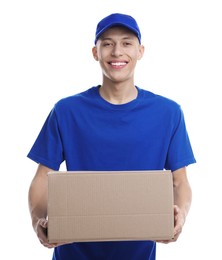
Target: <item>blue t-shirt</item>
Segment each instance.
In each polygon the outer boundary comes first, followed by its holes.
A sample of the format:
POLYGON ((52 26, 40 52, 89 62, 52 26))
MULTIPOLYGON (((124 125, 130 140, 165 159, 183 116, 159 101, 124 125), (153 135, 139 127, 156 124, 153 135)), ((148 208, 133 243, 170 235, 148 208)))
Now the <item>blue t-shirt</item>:
MULTIPOLYGON (((180 106, 176 102, 137 87, 138 91, 138 95, 136 99, 126 104, 115 105, 108 102, 101 97, 99 93, 99 86, 90 88, 86 91, 63 99, 56 103, 46 120, 35 142, 28 155, 29 158, 35 161, 55 170, 59 170, 61 164, 64 160, 68 171, 82 170, 157 170, 168 169, 173 171, 196 162, 193 153, 187 132, 183 114, 180 106)), ((99 242, 75 243, 58 247, 54 251, 54 260, 87 259, 99 259, 132 260, 155 259, 155 242, 149 241, 130 241, 126 242, 99 242)))

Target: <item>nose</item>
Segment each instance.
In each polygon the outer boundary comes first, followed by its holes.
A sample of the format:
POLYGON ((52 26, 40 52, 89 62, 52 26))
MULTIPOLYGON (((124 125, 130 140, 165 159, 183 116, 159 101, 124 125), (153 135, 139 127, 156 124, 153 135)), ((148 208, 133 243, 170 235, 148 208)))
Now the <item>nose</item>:
POLYGON ((122 55, 123 53, 123 52, 122 48, 120 44, 115 44, 113 47, 112 52, 112 56, 118 57, 122 55))

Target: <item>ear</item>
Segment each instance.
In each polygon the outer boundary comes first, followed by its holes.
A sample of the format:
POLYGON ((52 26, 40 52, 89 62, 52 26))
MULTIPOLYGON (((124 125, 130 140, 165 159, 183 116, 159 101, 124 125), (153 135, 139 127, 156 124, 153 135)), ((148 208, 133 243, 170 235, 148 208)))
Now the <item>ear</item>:
POLYGON ((146 48, 142 45, 140 45, 139 48, 138 56, 138 60, 139 60, 143 57, 145 49, 146 48))
POLYGON ((92 49, 92 53, 95 60, 98 61, 97 48, 95 45, 92 49))

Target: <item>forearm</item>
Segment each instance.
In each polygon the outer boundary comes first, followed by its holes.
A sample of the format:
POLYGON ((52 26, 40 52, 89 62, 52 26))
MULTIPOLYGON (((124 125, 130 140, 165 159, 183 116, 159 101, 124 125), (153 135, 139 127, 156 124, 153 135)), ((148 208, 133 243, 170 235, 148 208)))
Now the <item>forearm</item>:
POLYGON ((40 191, 40 192, 38 191, 36 183, 32 183, 30 187, 29 194, 29 208, 33 226, 34 227, 38 220, 38 219, 47 217, 47 198, 45 192, 40 191))
POLYGON ((51 248, 57 246, 59 245, 57 244, 52 244, 48 242, 47 235, 47 229, 48 223, 47 216, 47 212, 48 190, 48 177, 47 173, 52 170, 40 164, 35 175, 31 183, 28 196, 29 208, 32 220, 32 224, 35 232, 36 232, 38 238, 42 245, 46 247, 51 248))
POLYGON ((180 186, 174 189, 174 195, 175 199, 174 200, 174 204, 178 206, 180 209, 180 210, 184 216, 186 219, 186 217, 188 214, 191 204, 192 199, 192 195, 190 187, 184 185, 180 185, 180 186))
POLYGON ((184 219, 185 219, 189 211, 191 205, 192 199, 192 191, 189 183, 187 177, 185 168, 181 168, 173 173, 174 183, 174 204, 178 206, 180 209, 181 213, 184 217, 184 219))
POLYGON ((30 186, 29 191, 28 197, 29 209, 32 221, 33 226, 35 229, 36 224, 40 218, 47 218, 47 207, 48 193, 48 189, 47 172, 45 168, 39 167, 34 178, 33 179, 30 186))

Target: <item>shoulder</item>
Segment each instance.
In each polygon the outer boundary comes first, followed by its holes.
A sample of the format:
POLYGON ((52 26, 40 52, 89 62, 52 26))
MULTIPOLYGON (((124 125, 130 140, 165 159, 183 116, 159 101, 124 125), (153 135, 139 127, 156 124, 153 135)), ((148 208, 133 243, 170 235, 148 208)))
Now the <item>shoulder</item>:
POLYGON ((154 120, 161 120, 165 122, 172 122, 173 124, 177 124, 181 121, 184 116, 183 117, 183 112, 180 104, 175 101, 174 100, 169 98, 162 95, 156 94, 152 92, 142 89, 141 88, 140 101, 140 108, 142 108, 147 114, 151 115, 157 119, 154 120))
POLYGON ((162 109, 165 108, 165 109, 180 110, 180 104, 178 103, 174 100, 169 98, 162 95, 156 94, 150 91, 144 89, 140 89, 141 93, 141 100, 142 98, 143 102, 153 104, 153 105, 158 107, 162 109))
POLYGON ((88 100, 91 100, 96 91, 97 87, 92 87, 86 90, 70 96, 65 97, 59 100, 54 106, 55 109, 58 110, 76 107, 83 104, 83 103, 87 103, 88 100))

